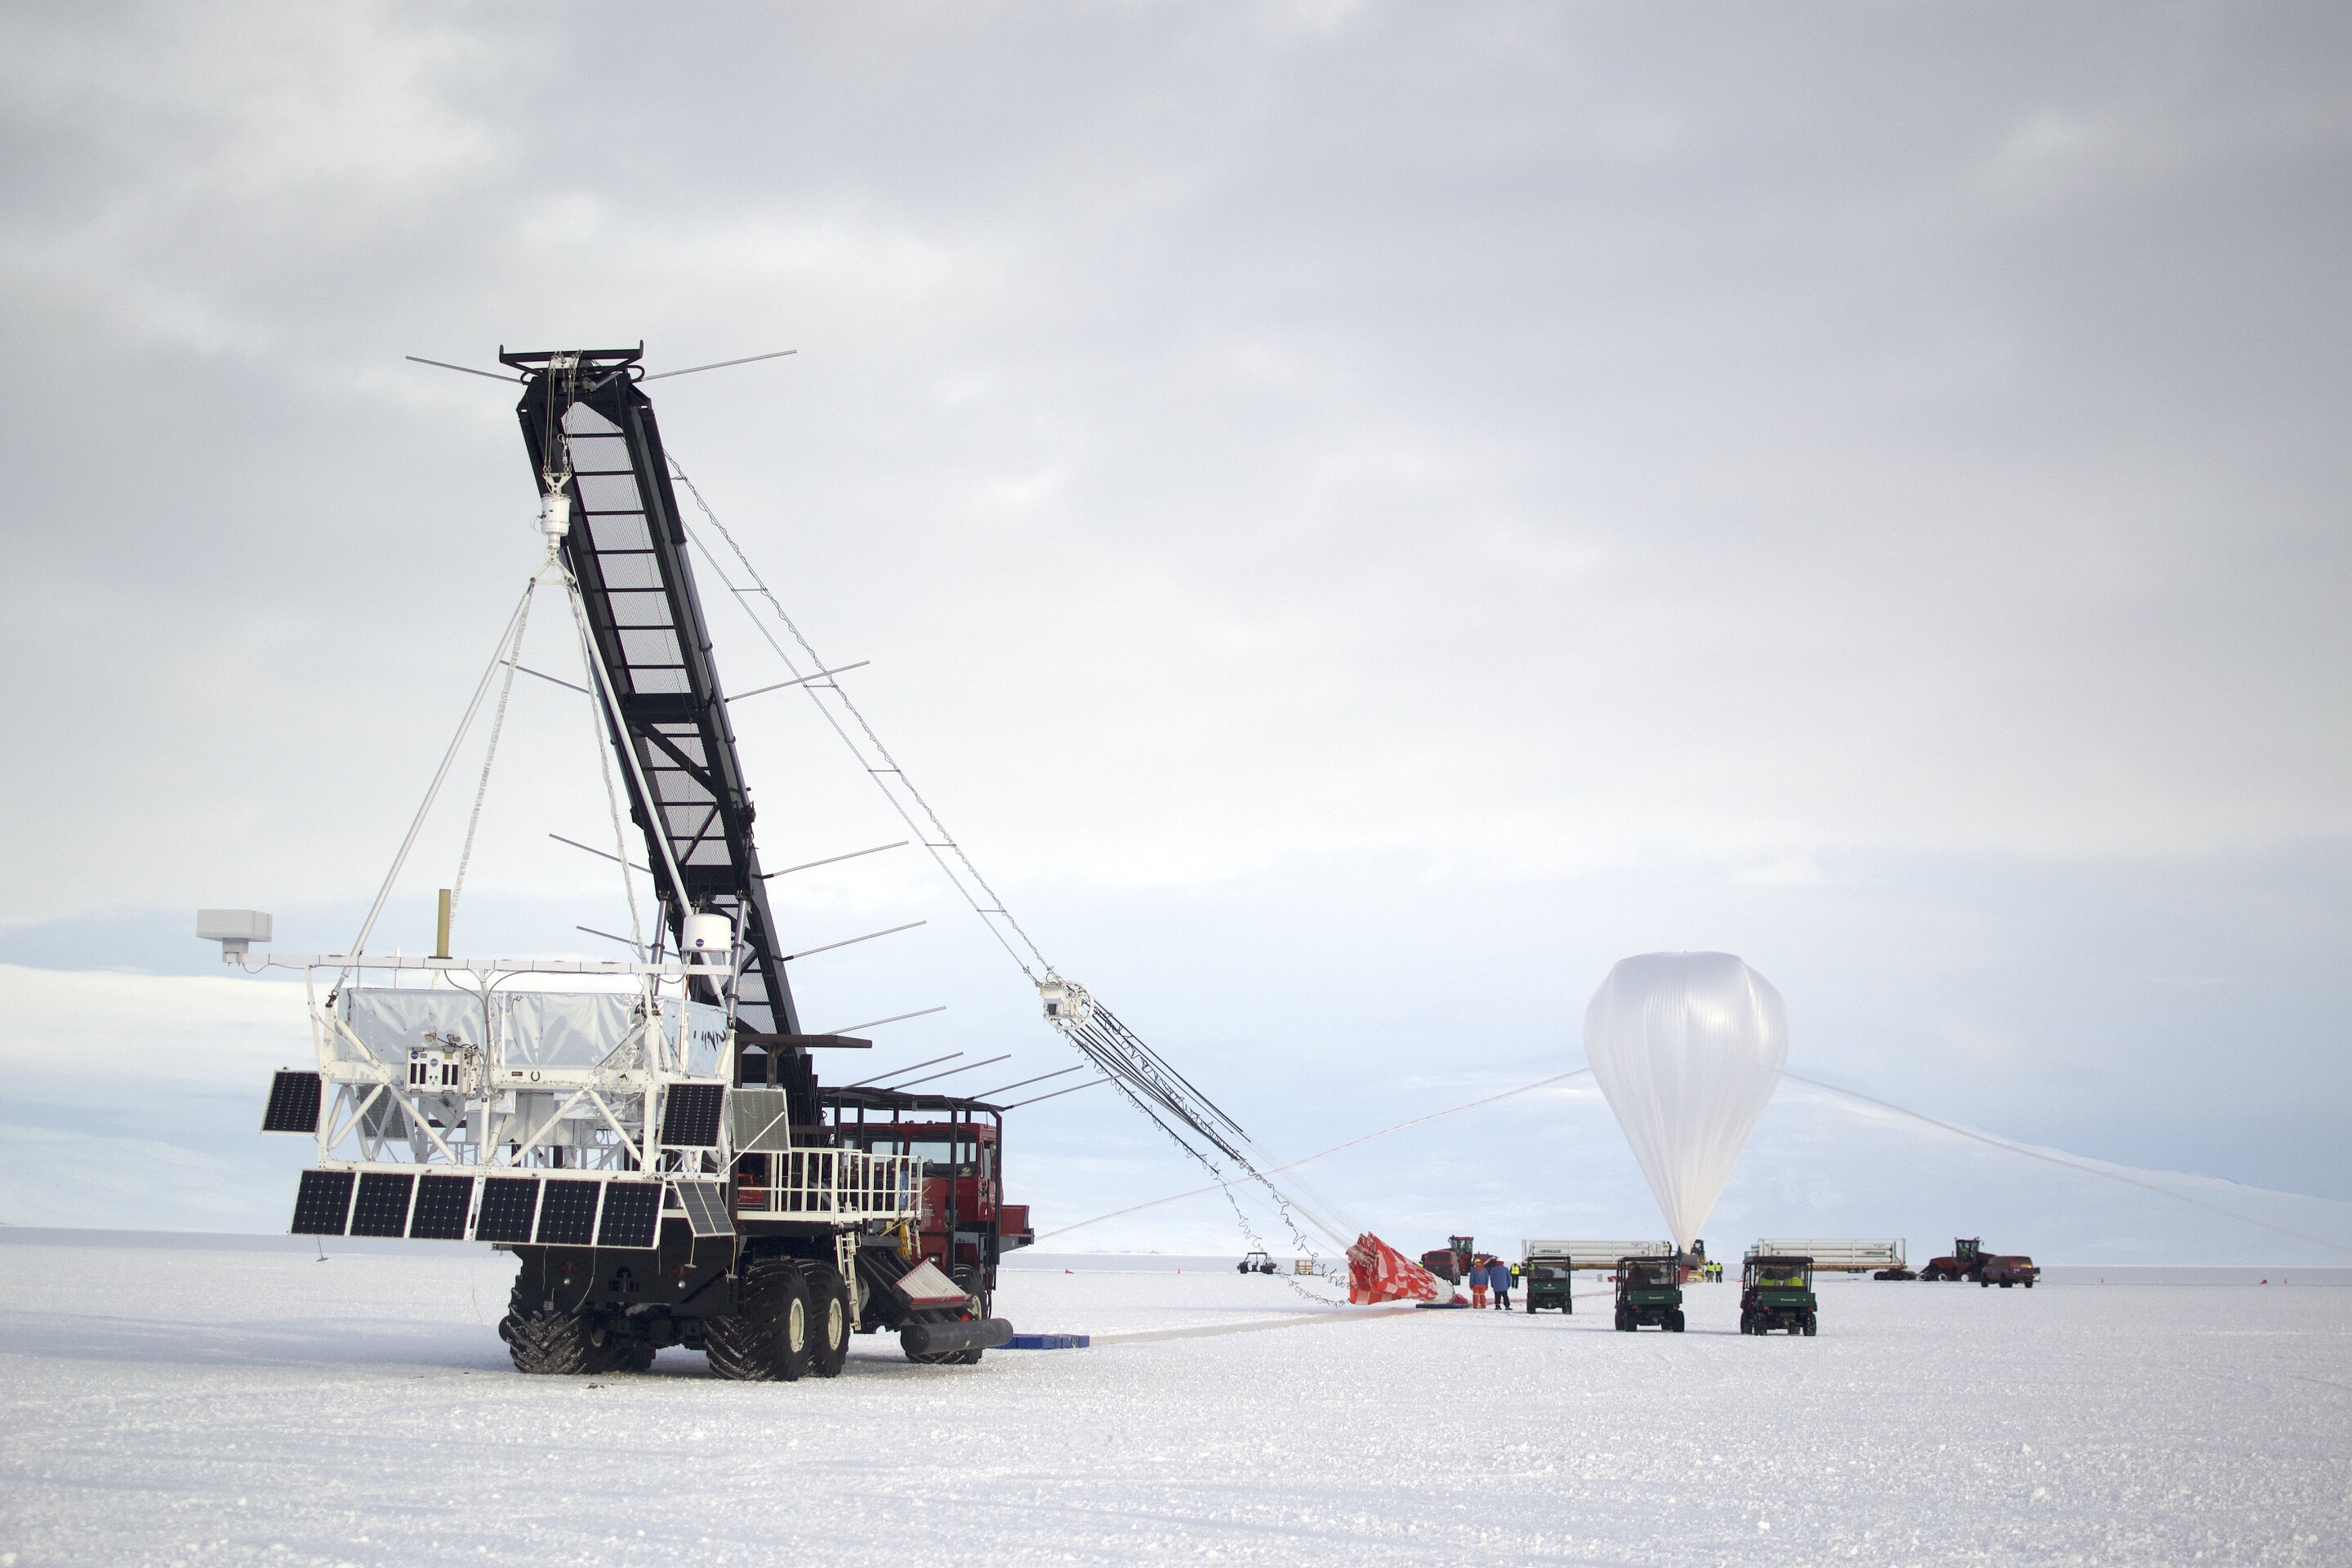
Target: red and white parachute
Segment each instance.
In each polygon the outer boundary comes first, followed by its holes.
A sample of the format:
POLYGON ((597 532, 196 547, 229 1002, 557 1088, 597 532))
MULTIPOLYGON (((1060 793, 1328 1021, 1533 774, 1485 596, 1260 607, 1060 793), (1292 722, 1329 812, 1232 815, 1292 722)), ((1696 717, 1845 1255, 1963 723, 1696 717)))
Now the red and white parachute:
POLYGON ((1454 1299, 1452 1286, 1367 1231, 1347 1248, 1349 1268, 1349 1303, 1362 1305, 1402 1300, 1444 1302, 1454 1299))

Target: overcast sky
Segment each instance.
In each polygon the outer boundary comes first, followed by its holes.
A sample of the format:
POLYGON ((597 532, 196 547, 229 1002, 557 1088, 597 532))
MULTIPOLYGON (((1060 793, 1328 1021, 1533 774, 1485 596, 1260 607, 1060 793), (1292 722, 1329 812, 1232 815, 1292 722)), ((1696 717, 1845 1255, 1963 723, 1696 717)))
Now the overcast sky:
MULTIPOLYGON (((2352 1108, 2347 414, 2352 414, 2352 16, 2339 6, 1349 5, 8 7, 0 16, 7 697, 2 961, 196 973, 186 913, 201 903, 274 909, 289 946, 346 942, 533 561, 532 487, 506 389, 401 357, 494 366, 497 350, 645 344, 656 370, 793 347, 797 357, 654 384, 671 447, 833 663, 862 658, 860 700, 1042 942, 1276 1148, 1343 1136, 1579 1062, 1581 1007, 1614 957, 1667 947, 1739 951, 1788 997, 1792 1068, 2095 1157, 2352 1199, 2341 1131, 2352 1108)), ((899 1041, 990 1042, 1059 1066, 1018 978, 915 860, 878 857, 789 892, 787 923, 825 940, 912 917, 932 925, 801 977, 815 1024, 951 1001, 899 1041)), ((477 931, 553 950, 617 905, 593 863, 542 837, 595 831, 604 809, 584 716, 556 689, 520 694, 473 875, 477 931)), ((768 860, 810 859, 898 836, 807 713, 739 714, 768 860)), ((1105 1150, 1140 1191, 1186 1184, 1160 1149, 1070 1101, 1030 1114, 1040 1161, 1105 1150)), ((440 824, 394 913, 416 943, 457 842, 440 824)), ((714 622, 730 685, 775 678, 731 611, 714 622)), ((1436 1161, 1411 1194, 1353 1195, 1435 1214, 1454 1198, 1436 1161)), ((1507 1142, 1465 1121, 1447 1135, 1471 1164, 1507 1142)), ((89 1114, 58 1103, 20 1120, 69 1134, 89 1114)))

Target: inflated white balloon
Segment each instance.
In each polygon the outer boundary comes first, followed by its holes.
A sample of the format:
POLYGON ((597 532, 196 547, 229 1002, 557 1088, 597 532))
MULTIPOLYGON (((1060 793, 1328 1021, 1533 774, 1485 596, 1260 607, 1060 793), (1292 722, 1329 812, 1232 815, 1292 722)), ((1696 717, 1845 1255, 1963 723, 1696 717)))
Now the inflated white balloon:
POLYGON ((1625 959, 1614 966, 1588 1007, 1584 1030, 1588 1061, 1655 1194, 1676 1245, 1686 1251, 1701 1231, 1777 1084, 1788 1050, 1783 1001, 1772 985, 1735 955, 1709 952, 1651 953, 1625 959))

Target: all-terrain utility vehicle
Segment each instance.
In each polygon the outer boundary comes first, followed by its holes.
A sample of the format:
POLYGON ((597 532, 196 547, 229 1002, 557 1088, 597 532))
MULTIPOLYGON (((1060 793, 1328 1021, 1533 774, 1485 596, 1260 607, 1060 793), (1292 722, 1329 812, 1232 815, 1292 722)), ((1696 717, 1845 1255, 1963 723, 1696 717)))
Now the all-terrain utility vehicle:
POLYGON ((1643 1326, 1654 1326, 1672 1332, 1683 1332, 1685 1326, 1679 1263, 1674 1258, 1629 1258, 1620 1259, 1616 1273, 1615 1330, 1632 1332, 1643 1326))
POLYGON ((1743 1274, 1739 1331, 1743 1334, 1760 1334, 1783 1331, 1810 1337, 1817 1333, 1817 1300, 1812 1288, 1814 1262, 1810 1257, 1761 1256, 1746 1258, 1743 1274))

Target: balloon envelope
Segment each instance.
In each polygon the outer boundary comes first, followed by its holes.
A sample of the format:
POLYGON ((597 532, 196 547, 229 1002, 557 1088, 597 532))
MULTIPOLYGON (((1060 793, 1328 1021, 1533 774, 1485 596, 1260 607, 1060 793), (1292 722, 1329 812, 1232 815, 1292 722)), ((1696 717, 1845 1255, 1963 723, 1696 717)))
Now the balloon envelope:
POLYGON ((1654 1193, 1676 1245, 1686 1251, 1706 1222, 1777 1083, 1787 1051, 1785 1010, 1778 991, 1738 957, 1720 952, 1642 954, 1617 963, 1588 1007, 1584 1032, 1588 1061, 1654 1193))

